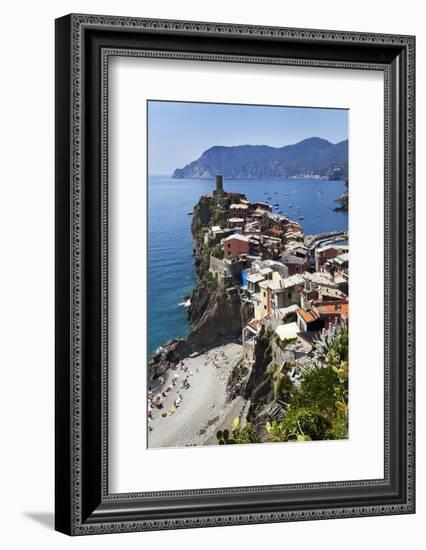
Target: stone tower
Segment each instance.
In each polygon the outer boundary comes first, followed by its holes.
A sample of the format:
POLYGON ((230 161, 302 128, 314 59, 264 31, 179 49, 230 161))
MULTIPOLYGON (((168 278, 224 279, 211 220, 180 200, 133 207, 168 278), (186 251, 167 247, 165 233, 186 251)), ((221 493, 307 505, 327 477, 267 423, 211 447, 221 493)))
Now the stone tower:
POLYGON ((223 179, 222 175, 216 175, 216 182, 215 195, 220 196, 221 196, 224 194, 223 183, 223 179))

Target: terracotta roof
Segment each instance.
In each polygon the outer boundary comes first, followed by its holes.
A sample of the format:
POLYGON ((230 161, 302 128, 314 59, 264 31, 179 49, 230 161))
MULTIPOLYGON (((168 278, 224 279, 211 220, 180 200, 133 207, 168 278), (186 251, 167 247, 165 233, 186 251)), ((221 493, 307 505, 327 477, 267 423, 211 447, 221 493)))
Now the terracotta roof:
POLYGON ((310 311, 306 311, 301 308, 299 308, 297 313, 303 318, 305 322, 311 322, 315 320, 315 318, 310 311))
POLYGON ((257 331, 260 323, 259 322, 258 320, 253 319, 247 324, 255 330, 257 331))
POLYGON ((320 304, 315 304, 315 308, 317 309, 320 314, 337 314, 348 315, 349 306, 347 301, 341 301, 341 303, 337 302, 328 303, 324 302, 320 304))

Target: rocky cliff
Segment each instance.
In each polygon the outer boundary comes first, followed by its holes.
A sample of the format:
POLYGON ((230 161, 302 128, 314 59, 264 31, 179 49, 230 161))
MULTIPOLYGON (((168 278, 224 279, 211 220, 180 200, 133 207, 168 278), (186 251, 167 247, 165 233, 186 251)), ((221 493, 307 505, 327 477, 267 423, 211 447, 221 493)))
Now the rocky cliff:
POLYGON ((232 338, 241 337, 242 326, 248 314, 242 306, 239 294, 239 289, 234 287, 226 288, 218 284, 217 280, 208 271, 211 251, 208 244, 204 240, 204 235, 210 226, 224 223, 229 204, 238 202, 245 197, 241 194, 233 193, 225 193, 220 197, 202 196, 195 207, 192 224, 192 229, 195 263, 199 279, 190 299, 191 304, 188 310, 188 319, 193 329, 187 340, 194 346, 209 347, 222 338, 232 338))
POLYGON ((278 341, 271 328, 262 327, 256 342, 253 357, 253 362, 239 388, 237 380, 236 386, 241 395, 248 400, 249 406, 246 419, 254 425, 262 441, 267 441, 266 423, 271 419, 280 420, 284 414, 295 388, 288 375, 289 365, 283 370, 283 364, 289 360, 278 341))
POLYGON ((267 368, 273 359, 273 352, 271 342, 271 333, 262 327, 261 331, 257 339, 256 346, 254 352, 254 362, 251 369, 250 374, 244 389, 244 397, 251 400, 251 404, 249 414, 251 421, 255 421, 259 415, 265 403, 270 403, 274 399, 270 375, 267 374, 267 368))
POLYGON ((210 250, 208 244, 204 244, 204 236, 209 227, 221 222, 229 205, 244 198, 244 195, 224 193, 220 198, 205 196, 201 197, 194 209, 192 228, 194 260, 199 279, 190 297, 190 306, 188 310, 188 321, 193 329, 186 339, 173 340, 167 343, 159 353, 152 358, 149 368, 150 377, 158 376, 164 373, 171 365, 189 354, 213 347, 225 340, 240 339, 243 326, 252 315, 252 306, 241 302, 238 287, 226 287, 219 285, 215 277, 209 273, 210 250))
POLYGON ((348 179, 345 180, 346 191, 339 197, 334 201, 340 205, 334 209, 334 211, 336 211, 347 212, 348 210, 349 197, 348 186, 348 179))

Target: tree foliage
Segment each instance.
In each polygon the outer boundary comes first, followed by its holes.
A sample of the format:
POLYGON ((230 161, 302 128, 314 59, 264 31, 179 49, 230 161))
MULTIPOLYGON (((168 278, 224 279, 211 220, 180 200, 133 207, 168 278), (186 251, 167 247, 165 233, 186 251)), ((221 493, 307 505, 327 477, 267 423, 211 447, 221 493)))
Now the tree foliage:
POLYGON ((260 437, 258 433, 252 424, 248 421, 242 428, 240 425, 240 417, 235 417, 232 423, 231 429, 219 430, 216 435, 218 440, 219 444, 243 444, 260 443, 260 437))
POLYGON ((325 414, 330 414, 334 411, 336 402, 335 389, 339 383, 339 379, 337 375, 331 367, 322 367, 313 370, 307 373, 302 380, 300 390, 295 394, 291 404, 291 408, 314 408, 325 414))
POLYGON ((223 259, 224 257, 224 250, 222 245, 221 244, 217 244, 210 249, 210 254, 214 257, 218 259, 223 259))
POLYGON ((243 428, 237 430, 234 435, 236 443, 241 444, 260 443, 260 437, 258 433, 254 427, 251 423, 247 422, 243 428))
POLYGON ((266 428, 270 441, 296 441, 319 440, 328 439, 327 435, 330 429, 331 425, 330 421, 323 415, 319 412, 311 409, 300 408, 298 409, 290 409, 282 421, 280 422, 275 421, 267 423, 266 428))

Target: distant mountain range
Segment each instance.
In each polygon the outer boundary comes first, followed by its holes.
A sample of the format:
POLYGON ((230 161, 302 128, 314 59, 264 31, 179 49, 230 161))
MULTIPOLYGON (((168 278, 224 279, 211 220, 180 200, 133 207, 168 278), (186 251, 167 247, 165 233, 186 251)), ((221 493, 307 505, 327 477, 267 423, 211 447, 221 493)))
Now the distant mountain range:
POLYGON ((306 177, 312 176, 330 179, 343 179, 347 177, 348 171, 348 139, 335 144, 324 139, 316 137, 311 137, 293 145, 281 147, 273 147, 265 145, 244 145, 228 147, 224 146, 214 146, 204 152, 199 159, 192 162, 182 168, 177 168, 171 176, 175 178, 211 178, 220 173, 226 178, 251 178, 306 177))

